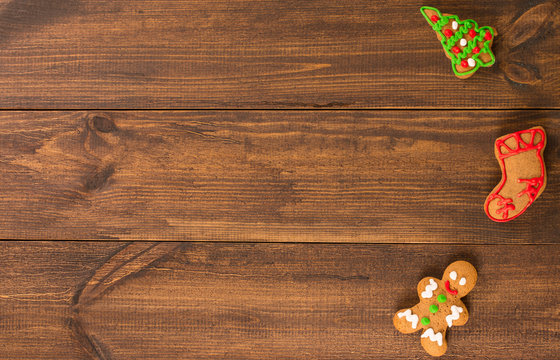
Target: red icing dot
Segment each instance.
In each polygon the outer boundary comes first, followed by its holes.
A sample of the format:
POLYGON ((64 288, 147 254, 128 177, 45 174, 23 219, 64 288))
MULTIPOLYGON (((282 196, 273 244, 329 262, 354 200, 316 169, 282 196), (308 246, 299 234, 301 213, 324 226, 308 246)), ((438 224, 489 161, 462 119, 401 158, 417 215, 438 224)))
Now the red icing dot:
POLYGON ((472 51, 473 53, 478 54, 480 52, 480 48, 479 47, 475 47, 472 51))
POLYGON ((477 34, 475 30, 474 29, 470 29, 468 33, 471 38, 473 38, 477 36, 477 34))
POLYGON ((452 48, 452 51, 456 54, 457 54, 461 51, 459 47, 455 46, 452 48))
POLYGON ((488 31, 487 31, 484 37, 485 40, 491 40, 492 38, 492 34, 488 31))
POLYGON ((444 35, 447 37, 451 37, 453 34, 453 32, 449 29, 445 29, 444 31, 444 35))
POLYGON ((462 60, 461 62, 461 66, 465 68, 469 67, 468 64, 469 63, 465 60, 462 60))
POLYGON ((432 15, 431 18, 432 21, 435 22, 439 21, 439 17, 436 15, 432 15))

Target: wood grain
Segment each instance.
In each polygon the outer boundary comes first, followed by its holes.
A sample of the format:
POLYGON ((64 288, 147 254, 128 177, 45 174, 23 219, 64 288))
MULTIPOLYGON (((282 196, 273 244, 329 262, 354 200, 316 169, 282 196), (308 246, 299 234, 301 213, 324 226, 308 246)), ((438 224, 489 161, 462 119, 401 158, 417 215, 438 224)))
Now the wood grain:
POLYGON ((471 315, 468 325, 448 331, 448 359, 557 359, 560 352, 560 210, 560 61, 560 0, 498 0, 450 2, 436 0, 430 5, 499 30, 493 48, 498 63, 467 80, 456 79, 438 41, 413 0, 370 1, 222 0, 0 0, 0 239, 81 241, 0 241, 0 358, 5 360, 234 359, 427 359, 417 335, 401 335, 390 322, 395 311, 417 303, 416 284, 424 275, 438 276, 452 260, 470 260, 479 270, 479 283, 465 301, 471 315), (501 135, 538 125, 547 130, 547 189, 523 216, 507 225, 491 222, 483 212, 484 199, 501 177, 492 142, 501 135))
POLYGON ((1 112, 0 120, 0 237, 8 239, 43 239, 62 240, 85 239, 302 242, 381 242, 528 243, 556 243, 560 220, 560 174, 559 161, 560 111, 468 111, 268 112, 151 112, 1 112), (499 136, 536 125, 544 126, 549 140, 544 155, 548 173, 548 188, 523 216, 505 225, 491 222, 483 212, 484 199, 502 177, 494 155, 493 142, 499 136))
POLYGON ((449 350, 444 359, 488 358, 497 359, 555 359, 560 349, 560 292, 559 245, 486 245, 372 244, 272 244, 184 243, 177 247, 177 243, 63 242, 2 242, 0 246, 0 262, 3 266, 0 287, 0 339, 2 359, 246 359, 428 359, 420 345, 418 334, 404 335, 393 329, 392 320, 393 311, 417 303, 416 284, 424 276, 439 276, 451 261, 462 259, 472 262, 478 269, 479 279, 475 289, 464 299, 471 316, 469 322, 448 332, 449 350), (95 297, 85 295, 94 282, 121 268, 129 268, 95 297), (150 260, 131 262, 140 255, 150 260))
POLYGON ((0 358, 5 359, 32 360, 53 359, 62 360, 91 359, 83 349, 71 326, 73 298, 103 263, 108 261, 127 244, 114 242, 110 243, 82 242, 78 243, 62 242, 10 242, 2 241, 0 247, 0 358))
POLYGON ((341 1, 315 0, 311 1, 283 0, 252 1, 246 0, 106 0, 102 1, 72 0, 59 1, 3 0, 0 4, 0 109, 70 109, 309 108, 559 108, 560 72, 558 45, 560 41, 560 1, 491 0, 482 2, 475 0, 456 2, 434 1, 430 4, 446 12, 477 20, 479 24, 494 26, 500 34, 494 45, 497 64, 466 81, 456 79, 435 35, 419 12, 421 2, 410 0, 385 1, 382 6, 369 0, 341 1))

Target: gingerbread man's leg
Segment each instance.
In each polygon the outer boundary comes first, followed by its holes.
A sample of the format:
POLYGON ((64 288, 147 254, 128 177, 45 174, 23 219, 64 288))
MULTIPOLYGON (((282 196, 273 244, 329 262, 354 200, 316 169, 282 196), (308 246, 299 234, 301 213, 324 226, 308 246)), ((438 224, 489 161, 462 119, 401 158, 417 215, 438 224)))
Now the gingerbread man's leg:
POLYGON ((447 346, 446 335, 447 325, 439 323, 439 324, 434 323, 432 326, 423 331, 421 335, 421 343, 423 347, 430 355, 435 356, 440 356, 444 354, 447 350, 447 346))

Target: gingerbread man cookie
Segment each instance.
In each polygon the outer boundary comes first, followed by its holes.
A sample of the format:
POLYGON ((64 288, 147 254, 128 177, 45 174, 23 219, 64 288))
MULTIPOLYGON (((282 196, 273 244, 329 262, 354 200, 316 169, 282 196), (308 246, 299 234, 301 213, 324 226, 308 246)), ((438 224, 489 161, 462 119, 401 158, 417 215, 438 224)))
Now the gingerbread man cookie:
POLYGON ((466 20, 460 20, 457 15, 443 14, 436 8, 425 6, 421 8, 421 12, 429 24, 435 32, 443 47, 446 55, 451 61, 454 74, 461 79, 465 79, 471 76, 481 67, 487 67, 492 66, 496 61, 491 49, 492 44, 497 32, 494 28, 487 26, 479 27, 476 21, 470 19, 466 20))
POLYGON ((502 172, 502 180, 487 197, 484 207, 486 213, 491 220, 498 222, 504 222, 512 220, 521 215, 542 193, 546 186, 546 171, 543 156, 543 152, 546 145, 546 133, 542 127, 535 127, 530 129, 520 131, 500 137, 496 140, 494 150, 496 159, 499 161, 502 172))
POLYGON ((477 273, 475 269, 470 263, 463 261, 458 261, 449 265, 446 269, 441 280, 427 276, 419 282, 417 289, 420 302, 415 307, 400 310, 394 315, 393 322, 397 330, 403 333, 411 333, 422 330, 421 343, 425 350, 432 356, 441 356, 447 351, 446 332, 448 327, 464 325, 468 319, 468 311, 460 299, 469 293, 475 285, 477 280, 477 273))

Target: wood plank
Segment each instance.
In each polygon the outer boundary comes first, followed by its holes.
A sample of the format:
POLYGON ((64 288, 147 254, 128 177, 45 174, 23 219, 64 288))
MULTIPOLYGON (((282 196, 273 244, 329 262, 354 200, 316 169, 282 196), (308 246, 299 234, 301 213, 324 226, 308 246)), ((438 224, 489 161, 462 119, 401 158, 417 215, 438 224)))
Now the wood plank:
POLYGON ((412 0, 386 0, 382 6, 369 0, 339 1, 317 0, 313 1, 281 0, 254 1, 244 0, 106 0, 102 1, 72 0, 61 1, 5 0, 0 3, 0 89, 0 108, 16 109, 254 108, 559 108, 560 76, 558 45, 560 41, 560 1, 530 2, 523 0, 468 0, 455 3, 436 1, 431 3, 446 12, 477 20, 480 25, 493 25, 500 33, 494 45, 497 65, 484 69, 467 81, 456 79, 436 37, 419 12, 420 3, 412 0))
POLYGON ((34 239, 57 240, 85 239, 304 242, 363 242, 556 243, 560 224, 559 158, 560 112, 556 111, 468 111, 266 112, 167 112, 0 112, 0 237, 7 239, 34 239), (493 223, 483 212, 484 199, 501 178, 500 169, 493 152, 493 142, 500 135, 542 124, 548 133, 549 141, 544 154, 549 179, 546 191, 521 217, 507 224, 493 223))
POLYGON ((475 288, 465 299, 470 315, 469 323, 448 331, 448 358, 537 359, 555 359, 560 349, 559 287, 560 281, 560 245, 526 245, 334 244, 273 244, 183 243, 134 243, 129 245, 113 242, 2 242, 0 246, 2 270, 0 309, 2 359, 176 359, 278 359, 394 359, 429 358, 421 348, 418 334, 404 335, 393 329, 392 316, 396 310, 417 303, 416 284, 423 276, 439 276, 450 262, 461 258, 471 262, 478 268, 479 280, 475 288))
POLYGON ((0 358, 5 359, 31 360, 48 359, 73 360, 86 358, 87 353, 83 348, 71 325, 73 314, 72 305, 76 294, 96 272, 99 267, 110 259, 124 247, 127 243, 71 242, 13 242, 1 241, 0 249, 0 358))

